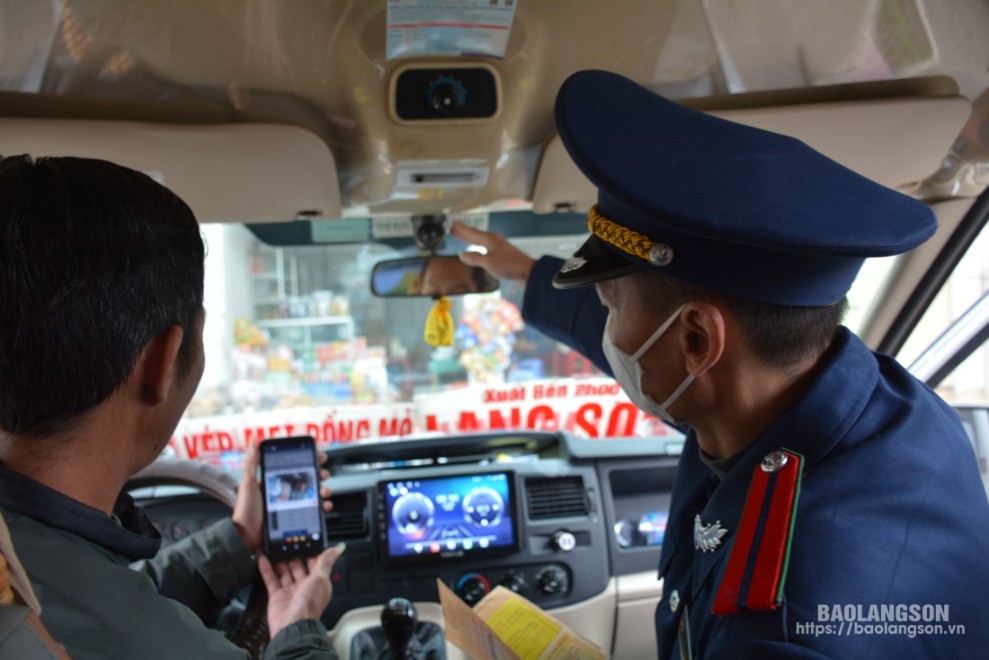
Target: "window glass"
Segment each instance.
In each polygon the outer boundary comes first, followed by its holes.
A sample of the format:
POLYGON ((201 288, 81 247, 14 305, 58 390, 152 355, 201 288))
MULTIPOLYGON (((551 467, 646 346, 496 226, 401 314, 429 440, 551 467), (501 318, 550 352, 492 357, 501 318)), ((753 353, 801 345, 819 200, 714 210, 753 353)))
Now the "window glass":
MULTIPOLYGON (((523 287, 506 281, 497 292, 450 297, 455 345, 435 348, 423 341, 423 331, 434 302, 429 298, 379 298, 370 293, 370 273, 378 261, 404 256, 381 244, 312 245, 282 248, 265 245, 242 225, 207 224, 202 228, 208 245, 205 304, 208 316, 204 336, 208 364, 198 392, 169 444, 175 455, 218 463, 240 460, 240 448, 265 437, 313 434, 322 446, 426 432, 465 432, 501 429, 568 430, 588 438, 679 435, 634 407, 616 384, 581 355, 526 326, 521 317, 523 287)), ((512 242, 531 255, 570 256, 586 236, 517 239, 512 242)))
MULTIPOLYGON (((940 335, 984 294, 989 290, 989 230, 985 226, 961 260, 914 330, 898 356, 901 363, 909 365, 940 335)), ((961 367, 940 385, 939 391, 949 403, 986 402, 989 397, 989 381, 984 358, 980 360, 977 356, 984 353, 980 351, 966 362, 967 367, 961 367)))
MULTIPOLYGON (((989 291, 989 225, 987 225, 969 248, 901 351, 900 356, 903 364, 910 364, 958 319, 989 291)), ((936 392, 957 410, 973 447, 986 491, 989 495, 989 352, 984 344, 975 350, 937 385, 936 392)))
POLYGON ((986 376, 989 371, 989 353, 984 345, 972 353, 941 382, 936 389, 937 393, 949 403, 960 405, 972 405, 989 406, 989 389, 986 376))
MULTIPOLYGON (((434 301, 427 298, 377 298, 369 291, 370 272, 378 261, 404 256, 384 244, 313 245, 278 248, 262 243, 243 225, 207 224, 202 228, 208 247, 206 274, 206 369, 200 388, 169 445, 176 455, 221 463, 226 454, 239 458, 239 448, 264 437, 311 433, 324 445, 427 432, 464 432, 503 429, 565 429, 585 437, 600 438, 674 434, 660 422, 635 409, 614 382, 576 352, 525 326, 520 316, 524 288, 505 281, 498 292, 451 297, 455 339, 453 347, 431 347, 421 337, 434 301)), ((901 356, 906 362, 989 288, 989 248, 984 231, 934 304, 901 356)), ((846 324, 855 332, 878 295, 895 259, 868 259, 849 294, 850 309, 846 324)), ((985 353, 979 352, 942 385, 942 395, 950 401, 983 402, 987 400, 985 353)), ((570 256, 586 237, 582 235, 512 239, 530 255, 570 256)))
POLYGON ((898 257, 867 258, 847 295, 849 305, 844 324, 855 333, 859 333, 873 306, 879 303, 879 297, 898 257))
POLYGON ((953 404, 958 412, 973 448, 986 492, 989 496, 989 396, 987 396, 985 375, 989 366, 989 354, 983 346, 974 352, 951 373, 937 389, 938 394, 953 404))

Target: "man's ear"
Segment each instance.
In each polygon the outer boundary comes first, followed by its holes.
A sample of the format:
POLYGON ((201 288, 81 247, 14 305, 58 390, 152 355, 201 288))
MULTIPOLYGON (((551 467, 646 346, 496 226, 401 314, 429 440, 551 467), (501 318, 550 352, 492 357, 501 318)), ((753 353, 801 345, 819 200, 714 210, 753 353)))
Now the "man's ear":
POLYGON ((722 356, 725 346, 726 325, 724 316, 720 308, 712 304, 703 302, 691 302, 686 304, 681 314, 681 320, 684 331, 681 336, 681 349, 685 358, 687 371, 696 378, 701 376, 718 363, 722 356))
POLYGON ((165 400, 179 371, 178 356, 184 335, 183 329, 178 325, 172 325, 149 341, 143 351, 136 366, 136 375, 140 380, 141 392, 149 404, 155 405, 165 400))

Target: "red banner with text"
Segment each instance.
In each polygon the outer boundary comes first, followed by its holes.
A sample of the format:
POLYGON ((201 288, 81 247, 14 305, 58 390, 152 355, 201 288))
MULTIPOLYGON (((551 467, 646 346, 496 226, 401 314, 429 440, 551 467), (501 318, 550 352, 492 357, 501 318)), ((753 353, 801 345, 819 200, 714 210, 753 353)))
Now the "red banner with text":
POLYGON ((440 435, 505 430, 566 431, 585 438, 654 437, 675 434, 665 424, 635 407, 614 381, 606 378, 548 379, 490 386, 477 384, 433 393, 416 395, 412 403, 354 404, 297 408, 182 419, 169 443, 172 452, 178 457, 206 461, 228 468, 238 468, 243 449, 264 439, 300 435, 313 435, 319 447, 416 435, 440 435))

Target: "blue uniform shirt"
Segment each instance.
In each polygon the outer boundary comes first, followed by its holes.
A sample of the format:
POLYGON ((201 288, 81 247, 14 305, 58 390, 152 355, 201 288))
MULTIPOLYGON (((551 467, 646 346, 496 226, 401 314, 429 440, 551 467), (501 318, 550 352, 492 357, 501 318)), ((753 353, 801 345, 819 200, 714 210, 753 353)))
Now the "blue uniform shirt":
MULTIPOLYGON (((685 610, 694 658, 836 657, 841 658, 986 658, 989 647, 989 508, 969 441, 954 411, 891 358, 874 353, 849 331, 842 330, 831 353, 830 361, 806 394, 747 447, 721 480, 701 459, 695 437, 689 432, 674 484, 670 516, 660 564, 665 591, 655 614, 659 658, 680 657, 680 623, 685 610), (802 454, 805 462, 782 601, 776 609, 715 616, 710 611, 725 571, 754 470, 766 454, 783 448, 802 454), (705 525, 719 522, 728 531, 715 551, 694 550, 694 521, 698 514, 705 525)), ((559 262, 544 258, 533 270, 522 311, 526 322, 579 349, 599 345, 606 315, 591 287, 561 292, 551 288, 548 282, 559 262)))

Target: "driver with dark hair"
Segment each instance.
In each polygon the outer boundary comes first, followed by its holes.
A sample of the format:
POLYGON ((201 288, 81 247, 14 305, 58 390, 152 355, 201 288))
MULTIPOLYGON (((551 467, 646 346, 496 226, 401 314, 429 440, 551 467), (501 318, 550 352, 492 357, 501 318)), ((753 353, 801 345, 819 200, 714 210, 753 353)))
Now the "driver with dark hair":
MULTIPOLYGON (((245 657, 249 654, 203 624, 198 615, 223 605, 254 577, 253 555, 261 546, 262 502, 256 478, 257 454, 250 451, 233 516, 160 552, 161 537, 123 488, 129 478, 160 455, 196 389, 204 369, 203 326, 204 246, 195 216, 181 199, 143 174, 108 162, 90 159, 12 157, 0 159, 0 406, 0 508, 42 606, 42 619, 54 637, 74 658, 245 657)), ((264 657, 336 657, 319 618, 333 594, 328 575, 343 547, 337 546, 314 558, 271 565, 263 555, 257 563, 269 593, 268 620, 272 638, 264 657)))
POLYGON ((441 257, 435 256, 426 259, 421 277, 421 285, 417 293, 429 296, 454 295, 481 292, 490 288, 490 278, 484 270, 468 266, 455 257, 441 257))

